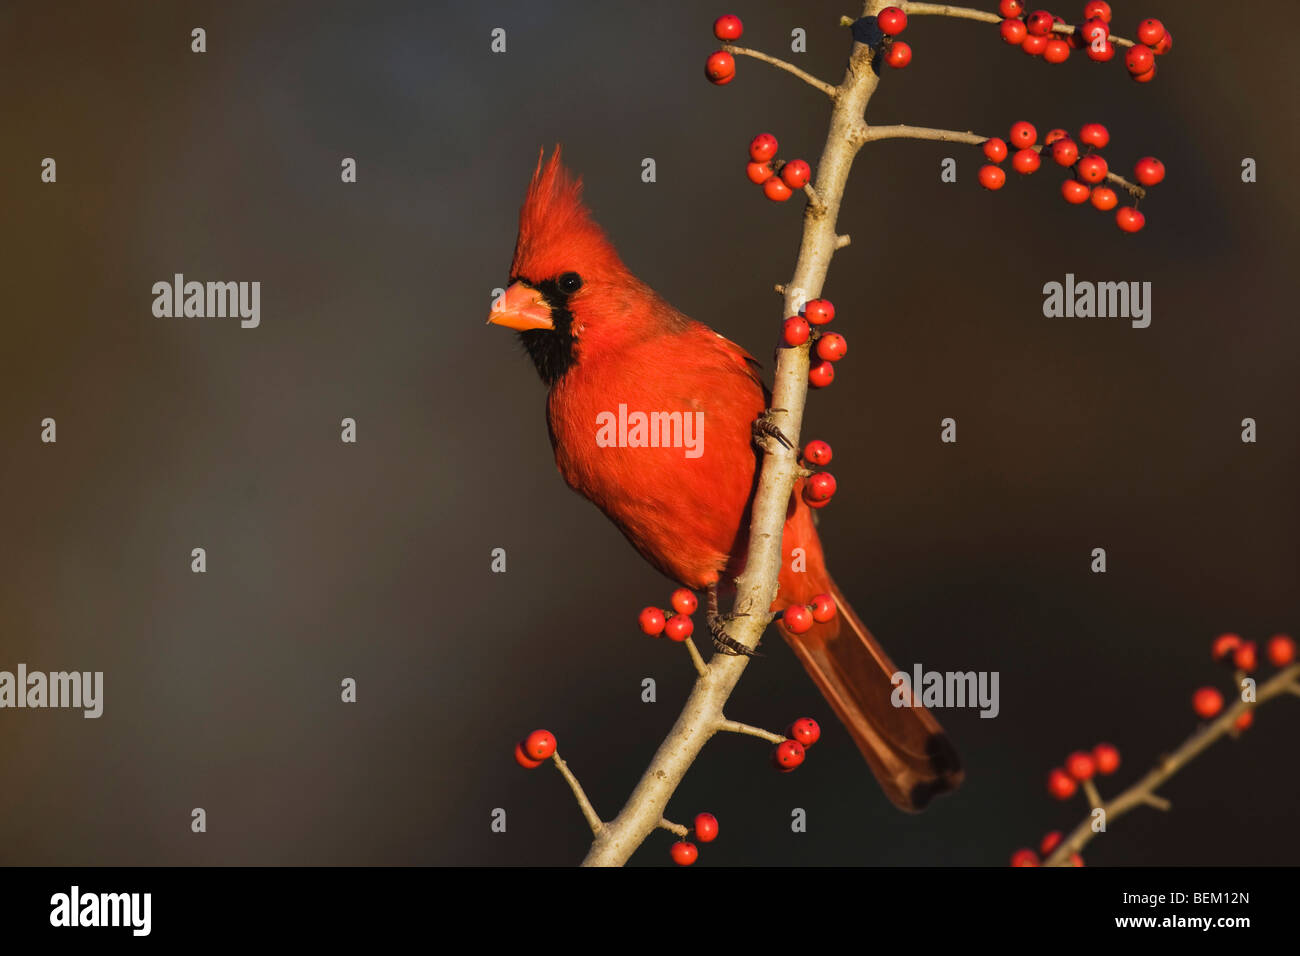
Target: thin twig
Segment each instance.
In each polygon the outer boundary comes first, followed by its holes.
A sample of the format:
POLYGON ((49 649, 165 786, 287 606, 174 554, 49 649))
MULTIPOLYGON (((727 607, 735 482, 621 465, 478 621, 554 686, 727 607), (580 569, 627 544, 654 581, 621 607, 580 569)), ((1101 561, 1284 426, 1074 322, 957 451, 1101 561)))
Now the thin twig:
MULTIPOLYGON (((1170 803, 1154 791, 1217 740, 1229 734, 1240 716, 1274 697, 1283 695, 1300 675, 1300 662, 1290 666, 1257 688, 1257 699, 1253 703, 1240 700, 1213 721, 1200 727, 1176 750, 1159 761, 1157 766, 1131 787, 1107 803, 1100 804, 1107 826, 1133 808, 1145 805, 1168 811, 1170 803)), ((1084 819, 1044 862, 1045 866, 1069 865, 1069 858, 1098 834, 1092 830, 1092 812, 1084 819)))
POLYGON ((687 637, 685 641, 686 647, 696 671, 701 676, 707 673, 707 668, 692 638, 687 637))
POLYGON ((656 826, 669 831, 685 839, 690 833, 688 828, 681 824, 673 823, 665 818, 661 818, 656 826))
POLYGON ((721 48, 731 53, 748 56, 770 64, 794 75, 825 94, 834 100, 838 94, 838 89, 788 62, 756 50, 730 43, 723 43, 721 48))
POLYGON ((786 740, 785 736, 756 727, 738 722, 724 719, 719 722, 717 728, 720 731, 752 736, 760 738, 772 743, 779 744, 786 740))
POLYGON ((594 835, 599 835, 604 826, 576 777, 569 769, 557 750, 552 757, 557 768, 568 783, 583 814, 594 835))
MULTIPOLYGON (((864 126, 859 133, 864 142, 869 142, 887 139, 911 139, 931 141, 954 142, 980 146, 991 137, 969 131, 960 131, 901 125, 864 126)), ((1146 198, 1146 189, 1112 172, 1107 172, 1106 179, 1124 189, 1136 198, 1146 198)), ((1031 148, 1040 153, 1044 150, 1043 144, 1036 144, 1031 148)))

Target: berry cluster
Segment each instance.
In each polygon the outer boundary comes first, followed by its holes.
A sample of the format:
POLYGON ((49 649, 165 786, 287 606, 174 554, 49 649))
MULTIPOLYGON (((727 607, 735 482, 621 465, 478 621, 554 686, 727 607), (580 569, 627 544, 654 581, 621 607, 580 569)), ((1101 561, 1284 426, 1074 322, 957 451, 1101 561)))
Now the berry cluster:
POLYGON ((772 201, 783 202, 791 198, 794 191, 801 190, 811 180, 811 167, 806 161, 799 159, 783 162, 777 158, 778 144, 776 137, 769 133, 761 133, 752 140, 749 149, 750 160, 746 168, 746 174, 750 181, 763 187, 765 195, 772 201))
POLYGON ((644 634, 654 637, 667 636, 671 641, 680 642, 684 641, 693 634, 693 623, 691 616, 698 607, 698 600, 693 592, 685 588, 678 588, 671 594, 670 603, 674 613, 670 615, 667 611, 653 606, 644 608, 640 613, 638 619, 639 627, 644 634))
POLYGON ((782 622, 785 627, 795 634, 805 634, 817 623, 825 623, 834 619, 837 611, 835 601, 831 595, 823 593, 814 596, 808 605, 791 605, 783 611, 782 622))
MULTIPOLYGON (((836 480, 828 471, 815 471, 804 480, 800 493, 804 501, 813 509, 820 509, 829 504, 837 488, 836 480)), ((810 471, 813 467, 822 468, 832 460, 832 450, 829 444, 821 440, 813 440, 805 446, 802 456, 802 465, 810 471)), ((828 613, 824 620, 830 620, 834 615, 834 605, 832 600, 828 613)), ((808 628, 799 629, 792 625, 790 629, 797 633, 803 633, 808 628)), ((819 595, 814 598, 814 602, 822 598, 831 601, 828 595, 819 595)), ((823 621, 814 611, 814 621, 823 621)))
MULTIPOLYGON (((1257 644, 1253 641, 1245 641, 1236 633, 1227 633, 1219 636, 1211 643, 1211 655, 1214 660, 1233 670, 1238 684, 1248 674, 1258 669, 1259 659, 1257 644)), ((1225 703, 1224 695, 1214 686, 1203 686, 1195 691, 1192 698, 1193 709, 1197 715, 1206 720, 1213 719, 1222 711, 1225 703)), ((1284 668, 1296 659, 1296 645, 1293 639, 1282 633, 1270 638, 1265 647, 1265 655, 1275 668, 1284 668)), ((1253 724, 1253 710, 1246 710, 1234 722, 1235 731, 1241 732, 1253 724)))
MULTIPOLYGON (((1042 838, 1038 853, 1028 848, 1023 848, 1012 854, 1010 865, 1014 867, 1035 867, 1040 865, 1039 853, 1046 859, 1059 846, 1063 838, 1063 834, 1059 831, 1051 831, 1042 838)), ((1080 867, 1084 865, 1083 858, 1077 853, 1072 853, 1070 859, 1073 866, 1080 867)))
MULTIPOLYGON (((735 58, 726 50, 717 50, 708 57, 705 68, 706 77, 717 86, 727 85, 734 79, 736 71, 735 58)), ((715 20, 713 27, 714 36, 722 42, 733 42, 740 39, 743 33, 743 25, 741 19, 734 15, 724 15, 715 20)))
POLYGON ((842 334, 823 331, 821 327, 831 322, 836 314, 833 304, 827 299, 815 299, 807 302, 799 315, 791 316, 784 321, 782 331, 782 342, 789 347, 799 347, 812 340, 816 356, 822 361, 811 365, 809 373, 809 385, 818 388, 828 387, 834 379, 834 364, 847 355, 847 340, 842 334))
POLYGON ((794 721, 786 730, 786 739, 777 745, 772 752, 771 759, 774 766, 783 773, 791 772, 801 765, 806 757, 806 750, 814 745, 820 738, 820 728, 816 721, 811 718, 804 717, 794 721))
POLYGON ((877 25, 884 36, 882 48, 886 65, 896 69, 901 69, 909 65, 912 59, 912 49, 908 43, 894 39, 907 27, 907 15, 901 8, 890 6, 881 11, 877 18, 877 25))
MULTIPOLYGON (((1032 174, 1041 167, 1043 154, 1048 155, 1056 164, 1073 172, 1073 178, 1063 180, 1061 191, 1064 199, 1075 206, 1089 202, 1097 209, 1107 213, 1118 205, 1118 194, 1104 183, 1110 174, 1108 163, 1098 151, 1109 144, 1109 131, 1100 123, 1088 123, 1081 127, 1077 141, 1061 128, 1050 130, 1039 145, 1037 129, 1031 123, 1022 120, 1012 124, 1007 141, 996 137, 985 140, 980 148, 989 162, 979 170, 979 182, 988 190, 1000 190, 1007 180, 1001 164, 1010 153, 1012 168, 1022 175, 1032 174)), ((1164 164, 1153 157, 1144 157, 1135 165, 1134 176, 1142 186, 1152 186, 1162 181, 1165 175, 1164 164)), ((1134 205, 1120 207, 1116 213, 1116 223, 1122 231, 1132 233, 1142 230, 1146 218, 1134 205)))
MULTIPOLYGON (((1074 49, 1083 49, 1088 58, 1096 62, 1105 62, 1115 58, 1116 48, 1110 34, 1111 6, 1104 0, 1090 0, 1083 9, 1083 23, 1072 27, 1061 17, 1044 10, 1038 10, 1026 15, 1024 0, 1000 0, 999 11, 1004 18, 998 27, 1004 43, 1019 47, 1027 54, 1040 57, 1048 63, 1058 64, 1066 61, 1074 49)), ((1131 46, 1125 57, 1126 69, 1135 81, 1145 83, 1154 79, 1156 71, 1155 57, 1172 50, 1172 36, 1158 19, 1148 18, 1140 23, 1137 30, 1138 42, 1131 46)))
MULTIPOLYGON (((718 837, 719 827, 718 820, 713 814, 705 812, 697 815, 694 820, 694 836, 701 843, 711 842, 718 837)), ((698 858, 698 847, 693 843, 683 839, 673 844, 670 851, 671 858, 679 865, 688 866, 694 863, 698 858)))
POLYGON ((1070 754, 1066 759, 1064 767, 1055 768, 1048 773, 1047 786, 1049 794, 1057 800, 1066 800, 1075 794, 1079 783, 1090 779, 1096 774, 1108 775, 1114 773, 1120 765, 1119 751, 1113 745, 1102 743, 1094 747, 1092 751, 1077 751, 1070 754))

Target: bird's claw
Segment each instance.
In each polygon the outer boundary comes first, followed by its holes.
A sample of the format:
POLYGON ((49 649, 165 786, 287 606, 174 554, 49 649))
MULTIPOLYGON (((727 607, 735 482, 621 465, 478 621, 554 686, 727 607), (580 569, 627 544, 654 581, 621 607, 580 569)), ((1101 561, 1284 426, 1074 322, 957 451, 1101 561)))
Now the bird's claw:
POLYGON ((793 445, 776 424, 774 420, 774 413, 785 409, 771 409, 763 412, 755 420, 752 427, 754 442, 767 452, 766 440, 770 438, 774 439, 786 449, 792 449, 793 445))
POLYGON ((753 657, 762 655, 742 644, 726 634, 726 626, 733 618, 747 616, 747 614, 734 612, 724 615, 711 610, 707 616, 707 623, 712 636, 714 647, 720 652, 734 656, 741 655, 753 657))

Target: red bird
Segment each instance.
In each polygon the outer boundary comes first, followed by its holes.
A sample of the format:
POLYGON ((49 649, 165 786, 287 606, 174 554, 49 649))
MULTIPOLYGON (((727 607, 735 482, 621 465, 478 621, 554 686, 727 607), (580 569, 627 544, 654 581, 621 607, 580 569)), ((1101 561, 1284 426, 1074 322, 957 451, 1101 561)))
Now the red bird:
MULTIPOLYGON (((557 465, 566 482, 603 511, 651 565, 691 589, 706 589, 716 613, 718 583, 731 581, 743 570, 758 462, 752 428, 769 403, 756 362, 744 349, 674 309, 629 271, 581 201, 581 182, 573 180, 561 164, 558 149, 548 162, 539 161, 523 204, 509 287, 493 306, 488 322, 516 330, 548 389, 547 417, 557 465), (687 434, 670 417, 661 434, 636 431, 634 414, 679 413, 687 434)), ((963 778, 958 758, 936 720, 921 706, 896 708, 892 703, 894 664, 855 614, 828 573, 811 512, 795 487, 783 536, 783 555, 802 547, 807 559, 803 571, 784 562, 774 612, 829 592, 839 605, 836 617, 797 636, 778 623, 781 632, 856 743, 891 801, 904 810, 919 811, 936 795, 954 789, 963 778)))

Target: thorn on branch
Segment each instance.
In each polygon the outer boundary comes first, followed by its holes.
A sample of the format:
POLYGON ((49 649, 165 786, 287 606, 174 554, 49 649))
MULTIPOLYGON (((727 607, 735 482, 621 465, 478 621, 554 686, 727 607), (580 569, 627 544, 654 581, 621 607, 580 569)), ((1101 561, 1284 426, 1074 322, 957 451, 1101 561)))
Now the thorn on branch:
POLYGON ((839 250, 849 245, 851 241, 850 235, 846 234, 841 234, 836 237, 834 249, 839 250))

